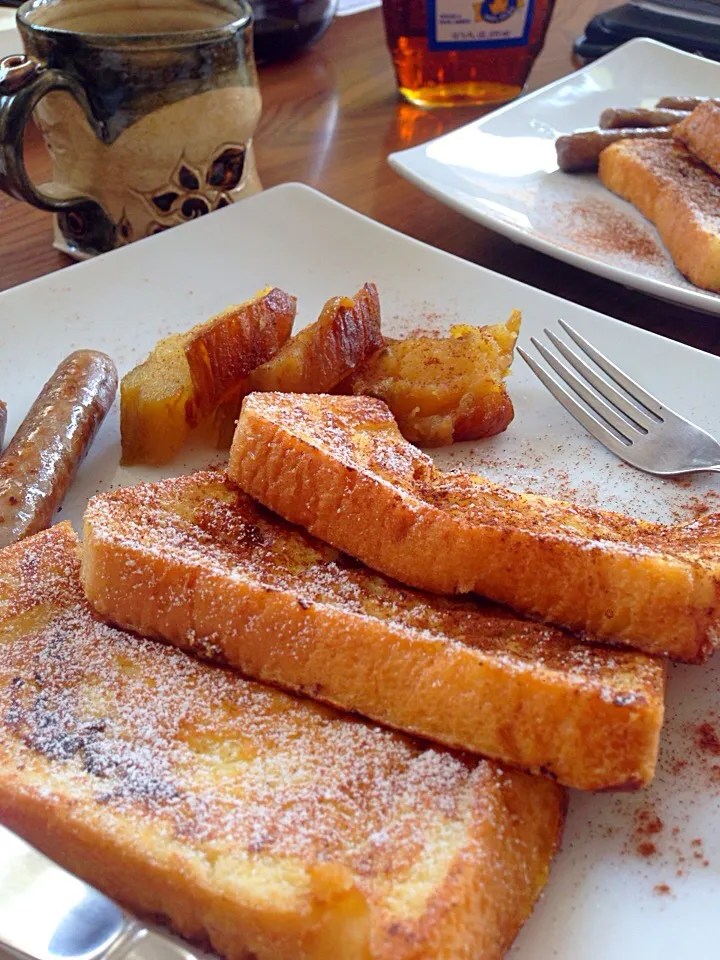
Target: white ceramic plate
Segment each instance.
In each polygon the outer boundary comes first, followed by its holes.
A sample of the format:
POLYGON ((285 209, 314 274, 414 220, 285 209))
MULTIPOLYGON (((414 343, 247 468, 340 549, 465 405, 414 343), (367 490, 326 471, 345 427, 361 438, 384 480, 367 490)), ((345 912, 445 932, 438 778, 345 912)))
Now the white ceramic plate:
POLYGON ((717 96, 720 89, 720 65, 648 39, 638 39, 627 43, 591 65, 443 137, 390 156, 388 160, 397 172, 445 204, 520 243, 617 282, 707 313, 720 313, 720 296, 694 287, 677 270, 654 229, 632 206, 606 190, 594 173, 567 174, 558 170, 553 143, 559 134, 597 125, 602 109, 612 106, 651 106, 664 95, 717 96))
MULTIPOLYGON (((286 184, 194 222, 0 294, 0 393, 9 402, 9 428, 15 427, 51 370, 71 350, 82 346, 102 349, 114 357, 122 373, 141 359, 159 337, 190 326, 271 283, 298 295, 301 323, 311 322, 329 296, 351 293, 369 279, 380 286, 385 329, 391 336, 419 327, 445 330, 454 322, 482 323, 505 318, 513 307, 523 308, 522 342, 562 316, 627 368, 628 372, 680 412, 715 431, 720 400, 720 360, 569 303, 406 238, 303 187, 286 184)), ((564 843, 546 894, 519 939, 512 956, 526 960, 625 960, 717 957, 720 938, 720 807, 714 762, 696 748, 698 724, 715 721, 720 660, 704 668, 672 667, 661 771, 651 789, 636 794, 573 795, 564 843), (648 837, 636 831, 638 811, 654 811, 664 822, 663 831, 648 837), (636 852, 640 842, 654 842, 658 853, 647 858, 636 852), (653 892, 662 883, 672 891, 653 892)), ((719 482, 712 477, 694 481, 691 487, 649 478, 623 466, 587 436, 517 359, 510 384, 517 418, 505 434, 485 442, 460 444, 436 456, 447 467, 462 465, 521 486, 662 519, 692 516, 692 496, 712 499, 719 482)), ((171 471, 119 468, 118 412, 113 408, 60 514, 79 525, 86 499, 97 491, 192 468, 219 458, 216 450, 195 448, 171 471)))

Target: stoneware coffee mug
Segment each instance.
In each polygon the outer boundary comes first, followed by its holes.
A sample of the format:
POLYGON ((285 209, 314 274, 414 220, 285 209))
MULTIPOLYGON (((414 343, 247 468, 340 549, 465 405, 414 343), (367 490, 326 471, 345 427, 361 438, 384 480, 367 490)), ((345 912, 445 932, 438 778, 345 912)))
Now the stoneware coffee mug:
POLYGON ((0 59, 0 187, 12 196, 55 213, 55 246, 80 259, 103 252, 212 211, 261 189, 254 161, 252 139, 260 117, 261 103, 252 48, 251 12, 246 0, 31 0, 20 7, 16 18, 26 54, 0 59), (52 157, 53 181, 38 188, 30 181, 23 162, 22 135, 33 113, 52 157))

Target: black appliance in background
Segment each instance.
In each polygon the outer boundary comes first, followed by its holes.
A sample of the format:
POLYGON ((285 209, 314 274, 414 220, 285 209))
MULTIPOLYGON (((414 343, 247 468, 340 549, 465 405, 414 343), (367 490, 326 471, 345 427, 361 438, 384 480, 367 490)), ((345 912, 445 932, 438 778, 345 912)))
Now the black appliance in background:
POLYGON ((636 0, 621 6, 615 7, 596 16, 588 23, 584 34, 574 43, 574 52, 581 59, 587 61, 593 60, 609 52, 628 40, 640 37, 648 37, 689 52, 702 55, 711 59, 720 60, 720 2, 716 0, 636 0))

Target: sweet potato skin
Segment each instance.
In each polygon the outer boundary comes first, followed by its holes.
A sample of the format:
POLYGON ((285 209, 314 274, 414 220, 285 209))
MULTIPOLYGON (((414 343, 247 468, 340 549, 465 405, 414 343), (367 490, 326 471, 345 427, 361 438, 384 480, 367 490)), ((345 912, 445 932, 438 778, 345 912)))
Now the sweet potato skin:
POLYGON ((288 340, 296 314, 297 299, 276 287, 260 292, 252 299, 238 306, 232 307, 194 329, 185 344, 185 352, 200 412, 204 416, 212 412, 255 368, 269 360, 288 340))
POLYGON ((375 284, 367 283, 352 297, 335 297, 327 301, 317 321, 301 331, 285 343, 269 361, 256 367, 219 406, 216 414, 217 444, 220 449, 227 449, 230 445, 243 398, 253 391, 276 391, 290 393, 321 393, 330 391, 353 370, 383 346, 379 297, 375 284))
POLYGON ((273 358, 253 371, 249 378, 249 391, 274 391, 298 393, 327 393, 361 363, 383 346, 381 328, 379 296, 375 284, 367 283, 352 298, 336 297, 328 300, 316 322, 302 330, 282 347, 273 358))
POLYGON ((123 377, 121 385, 121 432, 123 465, 162 465, 171 461, 179 451, 193 427, 214 411, 227 395, 239 389, 252 369, 269 358, 289 336, 296 311, 296 299, 278 288, 262 290, 247 302, 232 307, 185 333, 177 333, 158 342, 148 357, 123 377))

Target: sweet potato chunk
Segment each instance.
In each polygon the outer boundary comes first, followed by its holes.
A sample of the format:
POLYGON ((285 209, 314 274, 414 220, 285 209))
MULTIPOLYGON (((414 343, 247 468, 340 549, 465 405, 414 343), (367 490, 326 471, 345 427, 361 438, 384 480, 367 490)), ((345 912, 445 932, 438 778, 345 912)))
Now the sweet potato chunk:
POLYGON ((429 447, 494 435, 505 430, 513 418, 514 412, 504 381, 510 367, 521 320, 520 311, 514 311, 505 323, 482 327, 458 325, 452 327, 448 338, 416 337, 386 342, 386 346, 340 384, 335 393, 367 395, 383 400, 390 408, 404 437, 412 442, 429 447))
POLYGON ((369 282, 353 298, 343 297, 333 298, 326 303, 317 321, 300 332, 283 346, 272 359, 255 369, 249 378, 249 391, 271 391, 305 393, 326 393, 383 345, 380 327, 380 304, 376 286, 369 282))
POLYGON ((193 426, 215 409, 225 396, 232 392, 254 367, 268 359, 289 336, 295 313, 296 299, 276 288, 264 290, 242 304, 233 307, 184 333, 175 334, 158 342, 148 358, 128 373, 121 381, 121 417, 122 463, 160 465, 168 462, 176 455, 193 426))
POLYGON ((121 383, 121 418, 122 465, 139 464, 160 465, 171 460, 185 441, 192 425, 197 422, 197 407, 184 349, 186 334, 176 334, 158 342, 149 357, 123 377, 121 383))
POLYGON ((274 391, 300 393, 326 393, 383 345, 379 299, 375 284, 368 283, 353 297, 336 297, 327 301, 317 321, 294 336, 267 362, 256 368, 216 410, 217 443, 219 448, 226 449, 230 446, 244 396, 253 391, 274 391))
POLYGON ((255 368, 269 360, 285 343, 290 335, 296 312, 296 299, 276 287, 263 292, 238 307, 232 307, 191 331, 185 347, 185 351, 201 414, 206 415, 214 410, 255 368))

